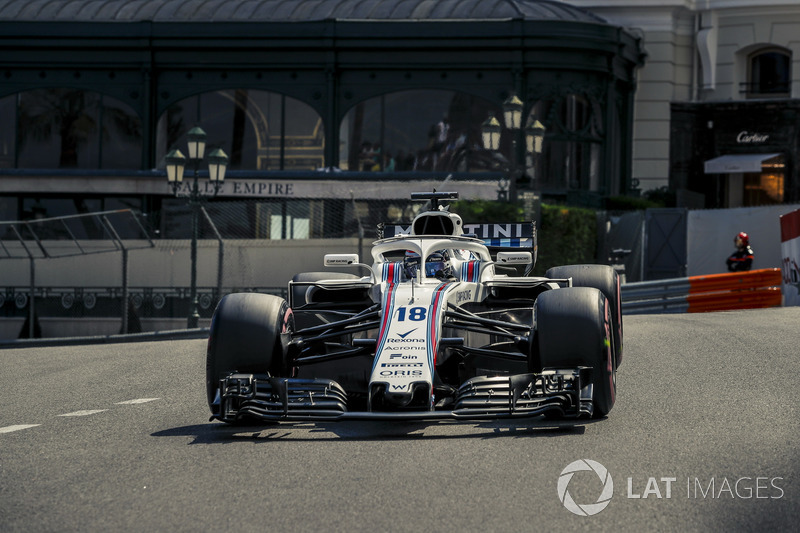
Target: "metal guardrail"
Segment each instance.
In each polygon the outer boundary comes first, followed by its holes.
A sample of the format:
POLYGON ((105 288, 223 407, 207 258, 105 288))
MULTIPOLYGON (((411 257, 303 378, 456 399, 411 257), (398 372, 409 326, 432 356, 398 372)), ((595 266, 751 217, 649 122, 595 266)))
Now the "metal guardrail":
POLYGON ((689 305, 687 299, 690 285, 689 278, 676 278, 663 280, 626 283, 621 286, 621 305, 623 314, 628 313, 644 314, 653 313, 680 313, 687 312, 689 305))
POLYGON ((621 306, 624 314, 679 313, 774 307, 782 305, 781 283, 782 279, 780 268, 750 271, 629 283, 621 285, 621 306))

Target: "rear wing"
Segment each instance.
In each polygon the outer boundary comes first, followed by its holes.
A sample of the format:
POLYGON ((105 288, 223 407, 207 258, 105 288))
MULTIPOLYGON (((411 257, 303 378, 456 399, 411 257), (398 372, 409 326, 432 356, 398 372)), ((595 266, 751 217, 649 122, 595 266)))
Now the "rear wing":
MULTIPOLYGON (((513 250, 521 250, 530 251, 532 256, 532 266, 536 262, 538 250, 537 233, 536 223, 534 221, 517 223, 488 223, 474 224, 464 223, 463 228, 463 236, 481 239, 487 247, 494 258, 498 251, 513 250)), ((388 238, 401 235, 412 235, 412 224, 380 224, 378 238, 388 238)))

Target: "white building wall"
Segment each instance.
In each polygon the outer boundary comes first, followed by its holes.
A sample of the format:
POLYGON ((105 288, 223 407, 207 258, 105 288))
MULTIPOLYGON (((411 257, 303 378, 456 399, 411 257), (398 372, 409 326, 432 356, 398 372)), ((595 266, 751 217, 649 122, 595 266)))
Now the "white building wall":
POLYGON ((561 0, 586 9, 643 37, 644 47, 648 56, 645 64, 639 71, 634 113, 633 176, 643 191, 669 185, 670 102, 677 102, 743 99, 739 84, 747 80, 747 55, 754 50, 769 45, 781 46, 792 51, 792 98, 800 98, 800 0, 611 0, 561 0))

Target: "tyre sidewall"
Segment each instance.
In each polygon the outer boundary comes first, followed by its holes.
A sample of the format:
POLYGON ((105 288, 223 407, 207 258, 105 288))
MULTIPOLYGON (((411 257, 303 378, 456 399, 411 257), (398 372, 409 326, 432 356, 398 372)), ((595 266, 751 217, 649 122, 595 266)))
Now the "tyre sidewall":
POLYGON ((615 402, 616 390, 616 370, 613 351, 613 329, 609 302, 599 290, 591 287, 573 287, 550 290, 540 295, 535 302, 538 351, 542 368, 574 368, 580 366, 592 367, 591 377, 593 389, 594 417, 607 416, 615 402))
POLYGON ((572 278, 573 287, 592 287, 601 291, 608 301, 611 312, 614 336, 614 354, 616 368, 620 366, 623 356, 623 321, 621 307, 621 298, 619 276, 613 268, 607 265, 587 264, 583 265, 571 265, 554 267, 547 270, 545 276, 549 278, 558 279, 572 278))
POLYGON ((206 384, 208 401, 210 406, 214 400, 220 379, 230 372, 283 374, 289 370, 281 335, 293 330, 293 315, 285 299, 276 296, 257 293, 233 293, 225 296, 219 303, 212 318, 207 349, 206 374, 206 384))

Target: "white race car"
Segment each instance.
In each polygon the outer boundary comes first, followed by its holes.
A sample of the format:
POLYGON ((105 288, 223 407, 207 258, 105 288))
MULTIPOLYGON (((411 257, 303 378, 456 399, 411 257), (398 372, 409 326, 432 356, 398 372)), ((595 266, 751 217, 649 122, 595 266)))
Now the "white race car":
POLYGON ((430 203, 407 227, 382 227, 388 235, 373 244, 371 265, 361 263, 357 254, 329 254, 324 257, 325 267, 351 267, 355 273, 313 272, 298 274, 289 284, 289 300, 267 294, 237 293, 224 296, 213 315, 208 343, 206 389, 213 419, 230 422, 253 418, 268 422, 367 419, 442 420, 530 417, 544 415, 553 418, 604 417, 615 403, 617 368, 622 358, 622 324, 618 276, 609 265, 576 265, 551 268, 544 277, 527 276, 536 258, 536 230, 533 224, 466 225, 439 202, 458 198, 455 192, 412 193, 412 199, 430 203))

